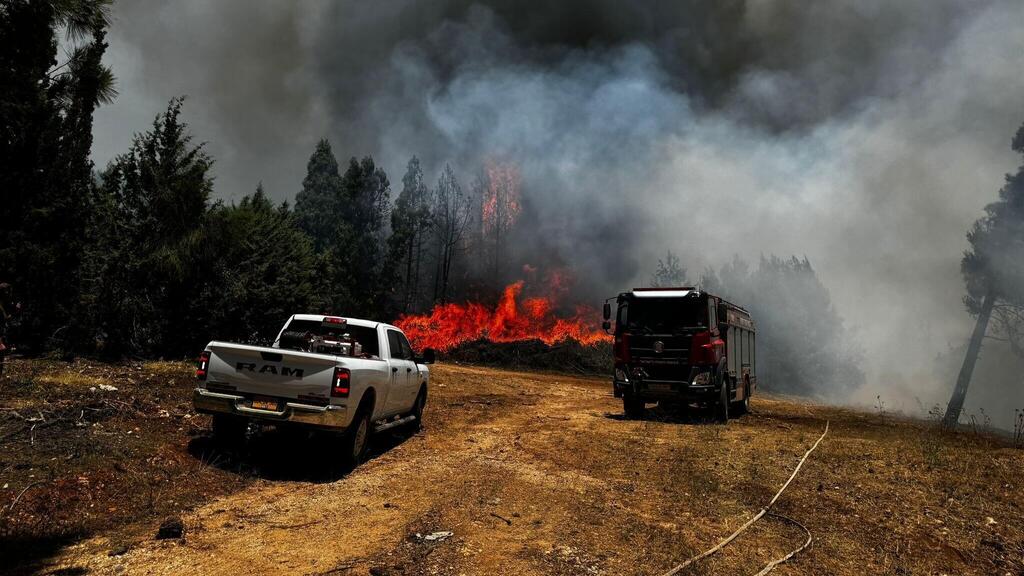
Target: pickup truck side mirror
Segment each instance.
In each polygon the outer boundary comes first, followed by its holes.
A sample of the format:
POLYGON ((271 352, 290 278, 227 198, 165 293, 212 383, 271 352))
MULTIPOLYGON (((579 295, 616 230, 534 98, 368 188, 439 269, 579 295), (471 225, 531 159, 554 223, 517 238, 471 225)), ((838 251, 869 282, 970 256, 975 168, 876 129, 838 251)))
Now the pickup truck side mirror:
POLYGON ((605 302, 603 306, 603 318, 606 322, 610 320, 611 316, 611 306, 609 302, 605 302))
POLYGON ((606 331, 606 332, 610 330, 611 328, 611 322, 608 320, 604 320, 602 323, 602 329, 606 331))
POLYGON ((430 348, 425 348, 422 353, 422 356, 416 359, 416 363, 427 364, 434 364, 436 357, 436 353, 434 349, 430 348))

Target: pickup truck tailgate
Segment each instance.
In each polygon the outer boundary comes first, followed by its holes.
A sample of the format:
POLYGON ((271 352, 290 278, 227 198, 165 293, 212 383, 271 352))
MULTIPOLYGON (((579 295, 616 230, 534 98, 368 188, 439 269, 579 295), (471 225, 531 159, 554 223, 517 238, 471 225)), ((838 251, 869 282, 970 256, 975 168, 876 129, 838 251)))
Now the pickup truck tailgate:
POLYGON ((232 385, 238 392, 294 399, 322 398, 328 400, 335 366, 339 365, 339 359, 335 356, 212 341, 208 347, 211 353, 207 379, 208 383, 222 383, 232 385))

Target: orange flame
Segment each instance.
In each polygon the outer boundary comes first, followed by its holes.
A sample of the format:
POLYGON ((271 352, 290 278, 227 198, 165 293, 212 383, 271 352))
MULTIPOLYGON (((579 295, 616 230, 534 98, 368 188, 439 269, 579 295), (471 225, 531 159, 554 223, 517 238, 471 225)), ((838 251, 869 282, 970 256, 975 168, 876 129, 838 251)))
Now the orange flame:
POLYGON ((485 164, 486 185, 482 192, 481 205, 483 233, 490 234, 497 230, 502 232, 511 228, 514 224, 522 209, 519 188, 520 178, 518 170, 512 165, 490 161, 485 164))
POLYGON ((549 345, 571 339, 586 345, 592 345, 608 339, 607 334, 600 330, 597 311, 587 306, 577 306, 573 315, 566 318, 555 317, 553 301, 545 297, 534 297, 518 302, 524 283, 520 281, 506 287, 497 306, 492 310, 479 303, 437 305, 428 315, 404 315, 394 323, 405 332, 415 349, 430 347, 446 352, 465 342, 482 339, 498 342, 507 342, 537 339, 549 345))

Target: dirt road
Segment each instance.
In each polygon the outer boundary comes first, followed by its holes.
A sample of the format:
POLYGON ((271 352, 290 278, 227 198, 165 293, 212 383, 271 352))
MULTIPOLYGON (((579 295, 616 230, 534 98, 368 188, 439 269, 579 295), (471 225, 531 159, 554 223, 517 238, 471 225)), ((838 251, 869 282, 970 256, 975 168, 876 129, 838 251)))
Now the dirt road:
MULTIPOLYGON (((140 532, 125 553, 110 557, 111 542, 102 534, 67 548, 46 569, 103 574, 658 574, 729 533, 768 501, 830 418, 832 431, 779 502, 777 510, 804 523, 814 534, 815 544, 777 574, 1022 574, 1024 452, 968 436, 941 437, 933 447, 926 426, 879 416, 757 397, 751 414, 722 427, 697 418, 684 420, 654 411, 645 421, 626 421, 605 380, 440 365, 436 368, 423 431, 408 439, 379 439, 374 458, 344 477, 318 482, 290 479, 287 469, 255 481, 240 491, 205 504, 185 517, 185 540, 152 540, 152 531, 140 532), (429 542, 422 535, 450 530, 452 536, 429 542)), ((754 574, 765 563, 803 542, 799 530, 766 518, 719 554, 690 569, 687 574, 754 574)))

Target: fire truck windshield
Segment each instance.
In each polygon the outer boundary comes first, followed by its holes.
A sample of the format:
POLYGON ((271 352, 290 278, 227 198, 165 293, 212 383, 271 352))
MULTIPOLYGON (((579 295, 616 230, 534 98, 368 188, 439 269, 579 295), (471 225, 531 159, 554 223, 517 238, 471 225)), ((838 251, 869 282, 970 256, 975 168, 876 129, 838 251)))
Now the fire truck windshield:
POLYGON ((708 306, 704 298, 686 297, 684 298, 649 298, 624 300, 620 302, 617 319, 618 330, 640 331, 647 333, 672 333, 688 329, 707 327, 708 306))

